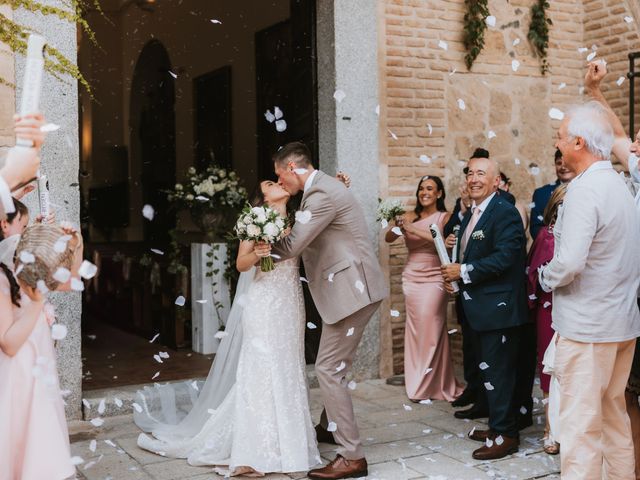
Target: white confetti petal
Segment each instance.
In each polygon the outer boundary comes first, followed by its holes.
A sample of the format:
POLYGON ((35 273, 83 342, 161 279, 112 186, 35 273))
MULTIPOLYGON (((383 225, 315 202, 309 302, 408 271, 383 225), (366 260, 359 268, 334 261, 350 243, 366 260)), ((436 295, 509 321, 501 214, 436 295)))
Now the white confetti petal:
POLYGON ((154 209, 151 205, 147 204, 142 208, 142 213, 143 217, 150 221, 152 221, 154 217, 155 213, 154 209))
POLYGON ((104 398, 102 399, 101 399, 99 403, 98 410, 97 410, 99 415, 103 415, 106 409, 106 403, 104 398))
POLYGON ((565 88, 566 87, 566 83, 564 82, 563 82, 558 86, 558 90, 561 90, 565 88))
POLYGON ((60 126, 56 124, 52 123, 48 123, 39 128, 41 132, 43 132, 47 133, 56 131, 60 129, 60 126))
POLYGON ((579 53, 586 53, 589 49, 585 47, 579 47, 578 50, 579 53))
POLYGON ((361 280, 357 280, 355 283, 355 287, 361 294, 364 293, 364 285, 361 280))
POLYGON ((284 119, 280 119, 275 122, 277 132, 283 132, 286 130, 287 126, 287 124, 285 120, 284 119))
POLYGON ((67 337, 68 330, 66 326, 62 324, 56 323, 51 327, 51 335, 52 339, 57 341, 62 340, 67 337))
POLYGON ((82 457, 78 456, 74 456, 72 457, 71 457, 70 461, 73 466, 77 466, 84 463, 85 461, 82 457))
POLYGON ((396 226, 397 227, 393 227, 391 230, 394 234, 398 236, 402 236, 403 234, 400 228, 396 226))
POLYGON ((500 446, 501 445, 504 443, 504 440, 502 436, 500 435, 498 435, 495 440, 496 445, 500 446))
POLYGON ((490 130, 487 135, 488 139, 492 139, 496 137, 496 133, 492 130, 490 130))
POLYGON ((428 132, 429 130, 429 135, 431 135, 433 131, 432 125, 431 124, 427 124, 428 132))
POLYGON ((334 92, 333 96, 335 100, 339 103, 341 103, 344 99, 346 97, 346 93, 342 90, 338 89, 334 92))
POLYGON ((503 344, 506 343, 507 339, 506 336, 503 335, 502 338, 502 342, 503 344))
POLYGON ((378 117, 380 114, 380 105, 377 105, 375 109, 375 112, 378 117))
POLYGON ((190 385, 194 390, 199 391, 199 387, 198 386, 197 381, 194 380, 190 385))
POLYGON ((159 355, 156 354, 152 357, 159 363, 163 363, 163 362, 159 355))
POLYGON ((83 281, 78 278, 74 277, 72 277, 70 286, 73 291, 77 291, 80 292, 84 291, 84 285, 83 281))
POLYGON ((490 15, 485 18, 485 20, 486 24, 490 27, 495 27, 496 25, 496 17, 492 15, 490 15))
POLYGON ((465 100, 459 99, 457 101, 458 108, 461 110, 466 110, 466 105, 464 101, 465 100))
POLYGON ((98 417, 91 420, 90 422, 93 426, 98 427, 102 426, 104 424, 104 420, 103 419, 98 417))
POLYGON ((153 375, 151 379, 153 380, 157 378, 160 374, 159 370, 158 372, 157 372, 153 375))
POLYGON ((153 248, 151 248, 150 251, 156 254, 160 255, 164 255, 164 252, 161 250, 153 248))
POLYGON ((90 262, 86 260, 84 260, 79 268, 78 273, 82 278, 87 280, 92 278, 96 275, 98 270, 97 266, 90 262))
POLYGON ((347 386, 350 390, 355 390, 357 386, 357 383, 353 380, 349 382, 347 386))
POLYGON ((222 22, 220 20, 216 19, 210 19, 210 22, 214 24, 222 24, 222 22))
POLYGON ((520 63, 518 60, 514 59, 511 64, 512 70, 515 72, 517 72, 521 64, 520 63))
POLYGON ((451 328, 448 332, 449 335, 456 333, 459 330, 456 328, 452 329, 451 328))
POLYGON ((624 76, 620 76, 616 82, 617 85, 620 86, 624 83, 625 79, 625 77, 624 76))
POLYGON ((112 440, 108 439, 103 441, 105 442, 104 443, 114 448, 117 448, 117 446, 112 440))
POLYGON ((530 173, 535 176, 539 175, 540 173, 540 168, 536 166, 532 166, 531 168, 530 166, 530 173))
POLYGON ((94 439, 90 441, 90 443, 89 448, 91 452, 95 452, 97 447, 97 441, 94 439))
POLYGON ((489 391, 494 390, 494 386, 490 383, 492 382, 485 382, 484 384, 485 388, 489 391))
POLYGON ((87 410, 90 410, 91 406, 90 402, 86 399, 84 398, 83 397, 82 402, 84 406, 87 410))
POLYGON ((486 362, 482 362, 479 364, 479 368, 482 370, 485 370, 489 368, 489 366, 486 362))
POLYGON ((632 18, 634 17, 629 16, 625 16, 624 19, 625 22, 628 23, 632 23, 634 19, 632 18))
POLYGON ((506 302, 501 302, 497 304, 498 307, 502 306, 506 306, 507 305, 506 302))
POLYGON ((275 119, 279 119, 283 118, 283 113, 281 109, 277 106, 274 106, 274 113, 275 119))
POLYGON ((342 360, 338 367, 336 367, 336 372, 339 372, 346 368, 346 363, 343 361, 342 360))
POLYGON ((59 267, 56 271, 53 276, 53 279, 63 284, 67 282, 71 276, 71 272, 67 269, 63 267, 59 267))
POLYGON ((521 40, 520 38, 516 38, 516 40, 515 38, 512 44, 514 46, 516 46, 520 44, 521 40))
POLYGON ((307 278, 301 276, 300 279, 300 281, 305 283, 309 283, 308 280, 309 279, 305 279, 307 278))
POLYGON ((122 400, 117 397, 114 397, 114 402, 117 407, 120 408, 124 405, 123 404, 122 400))
POLYGON ((172 71, 170 70, 167 72, 175 79, 179 78, 178 77, 178 75, 172 71))
POLYGON ((307 322, 307 328, 309 328, 311 330, 317 329, 317 327, 314 323, 310 322, 307 322))
POLYGON ((523 415, 527 414, 528 411, 526 407, 522 406, 521 405, 520 412, 523 415))
POLYGON ((228 336, 228 332, 222 330, 215 333, 214 338, 219 339, 221 339, 227 336, 228 336))
POLYGON ((413 409, 410 405, 404 404, 403 403, 403 407, 405 411, 412 411, 413 409))
POLYGON ((36 286, 39 291, 44 295, 48 293, 49 291, 49 289, 46 284, 43 280, 39 280, 36 282, 36 286))
POLYGON ((64 252, 66 250, 69 240, 71 240, 72 236, 70 235, 64 235, 57 240, 53 247, 55 252, 60 253, 64 252))
POLYGON ((132 402, 132 406, 138 413, 142 413, 143 409, 142 408, 138 403, 134 402, 133 404, 132 402))
POLYGON ((389 224, 387 220, 386 219, 382 219, 381 222, 381 226, 384 230, 385 229, 387 228, 389 224))
POLYGON ((155 335, 154 336, 150 341, 149 339, 149 343, 153 343, 160 335, 159 333, 155 335))
POLYGON ((295 173, 299 175, 303 175, 307 173, 308 171, 307 169, 299 168, 295 169, 294 168, 294 173, 295 173))
POLYGON ((430 399, 424 399, 426 400, 421 400, 419 403, 423 405, 428 405, 432 404, 432 400, 430 399))
POLYGON ((472 299, 470 295, 465 291, 463 291, 463 298, 466 300, 470 300, 472 299))
POLYGON ((557 108, 553 107, 549 110, 548 114, 551 119, 559 120, 563 120, 564 118, 564 112, 563 112, 557 108))
POLYGON ((587 61, 589 62, 593 60, 596 57, 597 53, 597 52, 593 51, 595 52, 591 52, 587 57, 587 61))
POLYGON ((349 328, 346 334, 346 336, 352 336, 354 333, 354 329, 355 331, 354 327, 350 327, 352 328, 349 328))
POLYGON ((22 251, 20 254, 20 261, 25 264, 29 264, 35 262, 35 256, 31 253, 27 251, 22 251))
POLYGON ((446 41, 440 40, 438 43, 438 47, 446 51, 447 49, 448 51, 448 45, 446 41))
POLYGON ((329 422, 327 427, 327 431, 330 432, 335 432, 337 429, 337 424, 334 422, 329 422))
MULTIPOLYGON (((491 448, 493 446, 494 442, 492 439, 486 437, 485 444, 487 448, 491 448)), ((495 473, 494 475, 490 475, 487 473, 488 476, 495 476, 495 473)))
POLYGON ((514 161, 515 165, 520 165, 521 162, 519 158, 514 158, 514 161))
POLYGON ((428 155, 422 154, 419 158, 421 162, 426 164, 431 163, 431 159, 428 155))
POLYGON ((391 317, 396 317, 396 318, 400 316, 400 312, 396 310, 390 310, 390 313, 391 317))
POLYGON ((431 372, 432 370, 433 372, 433 368, 429 367, 425 370, 424 375, 425 373, 425 375, 431 372))
POLYGON ((333 279, 335 274, 333 273, 329 273, 328 277, 328 281, 331 282, 333 282, 333 279))
POLYGON ((309 223, 312 217, 312 213, 308 210, 304 210, 306 211, 297 211, 295 214, 295 221, 303 225, 309 223))
POLYGON ((185 297, 181 295, 177 297, 174 303, 176 305, 181 307, 185 305, 186 301, 185 297))
POLYGON ((267 110, 264 114, 265 118, 269 123, 273 123, 275 120, 275 115, 269 110, 267 110))
POLYGON ((398 140, 398 136, 393 132, 390 130, 388 130, 389 133, 394 140, 398 140))

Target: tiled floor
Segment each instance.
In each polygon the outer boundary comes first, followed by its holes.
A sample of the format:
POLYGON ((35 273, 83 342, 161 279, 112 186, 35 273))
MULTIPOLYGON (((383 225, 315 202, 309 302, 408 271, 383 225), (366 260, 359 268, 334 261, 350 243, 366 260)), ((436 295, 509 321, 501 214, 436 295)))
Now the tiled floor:
MULTIPOLYGON (((449 403, 436 401, 429 405, 412 404, 405 397, 403 388, 388 386, 381 379, 360 383, 353 393, 354 402, 369 465, 369 480, 405 480, 414 479, 437 480, 519 480, 559 478, 559 458, 543 454, 539 440, 542 428, 539 422, 522 433, 520 453, 501 460, 489 462, 476 462, 471 457, 471 452, 480 445, 466 438, 466 433, 474 426, 483 424, 454 419, 449 403)), ((191 467, 183 460, 169 459, 145 452, 135 445, 139 432, 129 414, 105 419, 105 424, 99 429, 91 428, 87 430, 86 423, 72 425, 72 452, 85 461, 78 468, 79 478, 89 480, 176 480, 180 479, 201 480, 221 479, 208 467, 191 467), (93 439, 97 440, 97 449, 92 453, 90 446, 93 439)), ((319 390, 311 389, 311 406, 314 418, 318 418, 321 407, 319 390)), ((273 474, 266 476, 267 480, 305 479, 305 472, 289 474, 273 474)), ((325 461, 335 457, 334 447, 321 443, 320 449, 325 461)), ((537 403, 536 420, 541 412, 541 404, 537 403)))

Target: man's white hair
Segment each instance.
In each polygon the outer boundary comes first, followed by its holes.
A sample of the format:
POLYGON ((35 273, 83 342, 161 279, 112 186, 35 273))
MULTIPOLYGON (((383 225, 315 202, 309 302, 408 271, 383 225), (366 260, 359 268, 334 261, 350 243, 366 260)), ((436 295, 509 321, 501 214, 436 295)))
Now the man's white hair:
POLYGON ((607 112, 603 106, 597 101, 591 101, 582 105, 572 107, 568 112, 569 120, 567 128, 568 130, 568 136, 572 138, 581 137, 584 141, 587 150, 596 157, 605 160, 609 159, 614 142, 614 136, 613 129, 608 118, 607 112))

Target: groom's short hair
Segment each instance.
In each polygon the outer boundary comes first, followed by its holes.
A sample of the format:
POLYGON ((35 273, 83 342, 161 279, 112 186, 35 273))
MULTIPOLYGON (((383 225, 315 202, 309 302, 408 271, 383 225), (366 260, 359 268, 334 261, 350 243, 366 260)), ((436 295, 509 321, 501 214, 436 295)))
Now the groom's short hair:
POLYGON ((285 167, 288 162, 293 161, 297 167, 306 168, 312 165, 311 158, 311 153, 308 147, 302 142, 297 141, 288 143, 278 150, 272 157, 274 164, 285 167))

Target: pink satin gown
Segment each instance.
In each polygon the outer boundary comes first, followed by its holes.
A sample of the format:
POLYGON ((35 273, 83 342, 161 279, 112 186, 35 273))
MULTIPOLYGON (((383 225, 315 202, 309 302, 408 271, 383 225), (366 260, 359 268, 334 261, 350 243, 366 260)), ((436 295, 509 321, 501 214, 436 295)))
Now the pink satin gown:
MULTIPOLYGON (((413 400, 433 399, 451 401, 460 395, 463 389, 455 378, 451 356, 446 320, 446 312, 448 296, 443 287, 443 280, 440 270, 441 264, 433 243, 406 232, 404 239, 409 252, 408 258, 402 275, 406 309, 404 364, 406 392, 409 398, 413 400)), ((430 225, 436 223, 442 232, 444 226, 445 212, 438 212, 414 223, 415 226, 427 232, 430 225)))
MULTIPOLYGON (((0 350, 0 480, 62 480, 74 475, 75 469, 71 463, 68 431, 58 379, 55 351, 49 322, 43 311, 30 336, 15 356, 10 357, 0 350)), ((0 289, 8 291, 9 285, 5 275, 0 273, 0 289)), ((22 310, 14 306, 13 313, 16 321, 20 321, 22 310)), ((22 294, 21 305, 25 307, 31 300, 22 294)))

